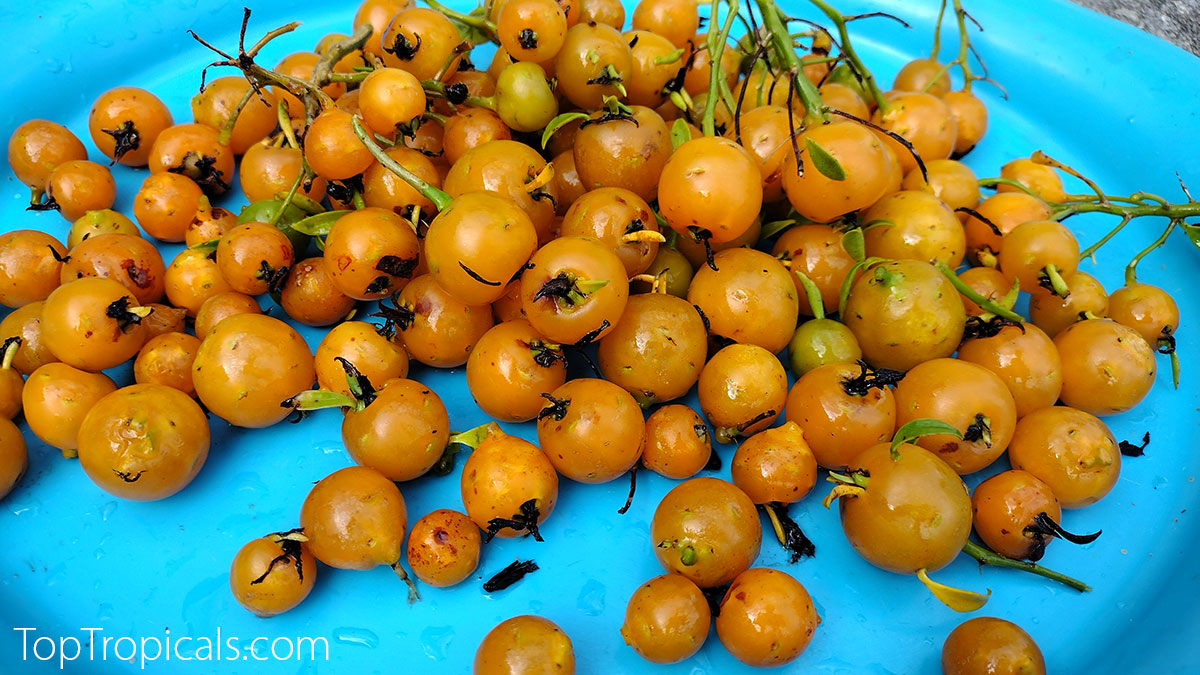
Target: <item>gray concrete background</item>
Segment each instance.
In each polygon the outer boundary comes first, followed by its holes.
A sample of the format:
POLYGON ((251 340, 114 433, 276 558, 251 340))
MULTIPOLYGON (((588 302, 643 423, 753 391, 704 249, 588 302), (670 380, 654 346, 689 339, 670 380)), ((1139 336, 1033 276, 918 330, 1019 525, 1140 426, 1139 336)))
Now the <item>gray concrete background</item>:
POLYGON ((1200 56, 1200 0, 1072 0, 1077 3, 1108 15, 1165 39, 1195 54, 1200 56))

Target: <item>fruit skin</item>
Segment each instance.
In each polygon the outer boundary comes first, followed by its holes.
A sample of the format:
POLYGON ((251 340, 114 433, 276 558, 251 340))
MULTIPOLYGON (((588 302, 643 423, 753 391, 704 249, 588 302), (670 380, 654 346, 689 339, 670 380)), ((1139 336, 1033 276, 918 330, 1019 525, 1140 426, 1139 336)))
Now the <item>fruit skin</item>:
POLYGON ((784 571, 766 568, 753 568, 745 571, 734 580, 721 602, 721 610, 715 621, 718 636, 722 643, 739 661, 755 667, 774 667, 792 662, 807 648, 821 620, 805 587, 784 571))
POLYGON ((473 672, 477 675, 525 674, 532 675, 540 673, 559 675, 572 675, 575 671, 575 657, 571 640, 557 624, 543 617, 531 615, 522 615, 502 621, 485 636, 477 649, 473 664, 473 672))
POLYGON ((679 574, 666 574, 651 579, 638 587, 629 600, 620 633, 623 638, 640 656, 653 663, 676 663, 693 655, 702 647, 708 635, 711 618, 711 611, 703 594, 694 583, 679 574))
POLYGON ((947 637, 941 652, 941 662, 943 675, 985 675, 1005 673, 1016 673, 1020 675, 1045 675, 1046 668, 1043 656, 1039 648, 1028 633, 1012 622, 1002 619, 990 617, 975 617, 959 625, 947 637))
POLYGON ((299 543, 299 572, 293 558, 287 558, 278 562, 272 562, 286 553, 280 544, 268 536, 247 542, 236 554, 231 564, 229 582, 231 591, 238 603, 259 617, 269 617, 283 613, 295 607, 309 595, 315 582, 317 570, 315 559, 305 544, 299 543), (264 574, 262 580, 255 583, 264 574))
POLYGON ((660 563, 666 571, 682 574, 702 588, 710 588, 730 582, 739 574, 749 568, 758 555, 761 543, 761 524, 754 504, 746 494, 731 483, 716 478, 702 477, 688 480, 675 487, 663 498, 656 509, 651 525, 651 544, 660 563))
POLYGON ((843 321, 857 337, 865 359, 875 367, 906 371, 923 361, 952 355, 961 341, 965 326, 966 313, 959 293, 939 271, 928 263, 910 260, 884 262, 863 271, 853 284, 845 306, 843 321))
POLYGON ((889 443, 881 443, 864 450, 853 463, 851 470, 863 469, 870 475, 869 484, 859 496, 844 496, 838 500, 843 529, 852 547, 869 562, 883 569, 902 574, 915 574, 920 568, 932 572, 948 565, 960 552, 971 530, 971 501, 965 485, 952 468, 927 450, 911 444, 902 444, 896 449, 898 459, 891 458, 889 443))
POLYGON ((237 426, 253 428, 269 426, 286 418, 291 411, 280 403, 310 387, 316 378, 312 354, 307 345, 296 331, 278 319, 260 314, 238 314, 223 320, 202 341, 193 366, 193 380, 198 398, 210 411, 237 426))
POLYGON ((202 409, 189 395, 163 384, 134 384, 109 393, 92 406, 79 428, 78 451, 80 464, 88 475, 100 488, 116 496, 137 501, 153 501, 171 496, 186 487, 200 471, 207 459, 210 441, 209 426, 202 409))
POLYGON ((407 513, 405 501, 397 486, 376 470, 366 467, 352 466, 334 472, 317 483, 302 503, 299 522, 309 540, 309 547, 315 557, 327 565, 341 569, 368 570, 381 565, 391 565, 398 562, 403 552, 403 541, 407 526, 407 513))

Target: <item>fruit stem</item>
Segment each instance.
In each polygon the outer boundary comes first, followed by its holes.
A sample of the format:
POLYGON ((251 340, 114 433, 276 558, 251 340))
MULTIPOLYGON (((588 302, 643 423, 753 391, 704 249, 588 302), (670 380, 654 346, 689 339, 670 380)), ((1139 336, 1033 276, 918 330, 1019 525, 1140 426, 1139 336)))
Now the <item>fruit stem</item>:
POLYGON ((1021 570, 1035 574, 1061 583, 1081 592, 1087 592, 1091 590, 1090 586, 1083 582, 1058 572, 1033 563, 1016 560, 1003 556, 975 543, 968 538, 963 547, 963 552, 975 559, 982 565, 990 565, 1021 570))
POLYGON ((246 105, 254 94, 254 87, 248 87, 231 112, 227 120, 223 123, 218 136, 218 144, 222 146, 229 146, 234 127, 238 118, 246 105))
MULTIPOLYGON (((838 30, 842 52, 850 66, 861 78, 863 83, 871 94, 881 112, 886 113, 891 107, 890 103, 886 100, 875 79, 855 51, 852 45, 844 16, 824 0, 809 0, 834 23, 838 30)), ((959 1, 955 0, 955 6, 958 7, 959 1)))
POLYGON ((931 53, 930 59, 937 62, 940 50, 940 42, 941 30, 947 3, 946 0, 941 0, 940 6, 935 24, 934 34, 932 42, 931 53))
POLYGON ((352 119, 353 132, 377 161, 391 172, 401 178, 421 194, 432 201, 439 212, 443 211, 449 207, 453 201, 449 194, 425 181, 389 156, 374 140, 356 115, 352 119))
POLYGON ((1052 263, 1044 267, 1039 274, 1039 283, 1045 282, 1045 283, 1054 295, 1065 300, 1070 296, 1070 289, 1057 266, 1052 263))
POLYGON ((986 311, 1017 323, 1025 323, 1024 317, 994 301, 978 293, 959 278, 955 272, 945 262, 938 262, 937 267, 958 291, 986 311))
POLYGON ((772 0, 756 0, 763 18, 763 26, 769 34, 778 57, 790 74, 796 90, 805 108, 804 126, 818 125, 829 120, 816 86, 811 83, 803 73, 802 64, 794 49, 781 15, 781 11, 772 0))
POLYGON ((711 0, 710 21, 706 39, 710 70, 709 87, 702 118, 702 131, 705 136, 715 136, 715 114, 717 101, 721 96, 720 82, 724 76, 721 64, 728 37, 738 10, 738 0, 727 0, 728 10, 723 24, 718 32, 716 25, 720 0, 711 0))
POLYGON ((13 336, 6 339, 0 347, 2 351, 2 360, 0 360, 0 370, 7 370, 12 368, 12 363, 19 348, 22 343, 22 338, 19 336, 13 336))
POLYGON ((421 600, 419 592, 415 583, 403 568, 399 560, 389 566, 408 587, 408 603, 411 605, 421 600))
POLYGON ((1110 240, 1114 236, 1118 233, 1132 220, 1133 216, 1125 215, 1117 225, 1099 240, 1081 252, 1080 257, 1081 261, 1093 256, 1095 252, 1110 240))
POLYGON ((451 435, 448 440, 448 444, 460 445, 468 447, 474 450, 487 436, 492 423, 487 423, 456 434, 451 435))
POLYGON ((1144 249, 1136 254, 1133 259, 1129 262, 1125 269, 1125 284, 1129 286, 1137 283, 1136 272, 1136 267, 1142 258, 1151 252, 1165 244, 1170 234, 1178 224, 1178 220, 1171 219, 1163 233, 1144 249))
POLYGON ((485 17, 479 16, 474 16, 454 10, 434 0, 424 0, 430 7, 440 12, 450 18, 489 34, 495 40, 497 28, 496 24, 492 22, 485 17))

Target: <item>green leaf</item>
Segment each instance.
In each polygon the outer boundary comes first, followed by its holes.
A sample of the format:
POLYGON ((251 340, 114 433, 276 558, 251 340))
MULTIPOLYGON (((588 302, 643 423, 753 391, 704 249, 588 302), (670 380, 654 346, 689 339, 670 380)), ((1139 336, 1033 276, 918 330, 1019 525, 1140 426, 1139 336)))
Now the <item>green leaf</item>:
POLYGON ((962 440, 962 433, 948 423, 937 419, 921 418, 909 422, 900 427, 896 432, 891 443, 890 450, 893 459, 899 459, 898 448, 905 443, 909 443, 927 435, 946 434, 962 440))
POLYGON ((805 141, 810 159, 820 173, 831 180, 843 182, 846 178, 845 170, 835 157, 827 150, 813 139, 806 137, 805 141))
POLYGON ((575 120, 588 119, 590 115, 580 112, 567 112, 559 115, 552 119, 546 126, 541 139, 541 145, 544 150, 549 140, 559 129, 575 120))
POLYGON ((825 313, 822 298, 820 291, 813 281, 800 270, 792 270, 805 290, 806 295, 809 301, 811 310, 815 319, 825 319, 825 313))
POLYGON ((348 210, 335 210, 314 215, 305 218, 293 224, 292 228, 301 233, 311 236, 323 236, 328 234, 334 223, 344 215, 351 212, 348 210))
POLYGON ((220 237, 193 245, 187 248, 194 250, 211 251, 215 251, 220 241, 220 237))
POLYGON ((771 221, 763 224, 761 229, 759 239, 766 239, 782 232, 798 224, 797 220, 792 217, 787 219, 771 221))
POLYGON ((855 261, 861 261, 865 259, 865 241, 863 231, 861 228, 856 227, 844 232, 841 242, 844 249, 855 261))
POLYGON ((1196 224, 1183 224, 1182 227, 1186 235, 1196 248, 1200 248, 1200 225, 1196 224))
POLYGON ((320 203, 298 192, 292 195, 291 203, 311 215, 322 213, 326 210, 320 203))
POLYGON ((691 139, 691 132, 687 125, 687 121, 680 117, 673 122, 671 130, 671 138, 673 149, 677 148, 687 141, 691 139))

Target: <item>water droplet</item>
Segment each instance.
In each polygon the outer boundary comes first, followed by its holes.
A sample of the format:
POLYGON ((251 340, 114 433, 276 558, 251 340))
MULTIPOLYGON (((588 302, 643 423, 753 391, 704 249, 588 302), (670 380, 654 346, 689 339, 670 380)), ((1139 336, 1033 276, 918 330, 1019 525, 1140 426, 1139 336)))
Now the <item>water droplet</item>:
POLYGON ((589 579, 582 588, 577 599, 577 607, 586 614, 590 616, 598 616, 604 611, 606 590, 604 585, 593 579, 589 579))
POLYGON ((376 648, 379 643, 379 637, 373 632, 364 628, 340 627, 333 630, 333 636, 335 640, 342 643, 356 645, 368 648, 376 648))
POLYGON ((112 605, 108 603, 103 603, 99 605, 97 617, 98 621, 107 621, 112 620, 114 613, 114 609, 112 605))
POLYGON ((536 614, 540 614, 544 608, 544 604, 540 601, 536 600, 532 600, 529 604, 529 609, 531 613, 536 614))
POLYGON ((431 626, 424 629, 421 634, 422 649, 428 657, 436 661, 442 661, 446 659, 449 647, 455 636, 455 632, 452 626, 431 626))
POLYGON ((106 503, 102 506, 101 515, 103 521, 107 522, 112 514, 114 513, 118 506, 117 502, 111 501, 106 503))

